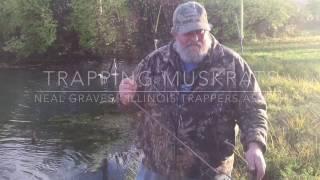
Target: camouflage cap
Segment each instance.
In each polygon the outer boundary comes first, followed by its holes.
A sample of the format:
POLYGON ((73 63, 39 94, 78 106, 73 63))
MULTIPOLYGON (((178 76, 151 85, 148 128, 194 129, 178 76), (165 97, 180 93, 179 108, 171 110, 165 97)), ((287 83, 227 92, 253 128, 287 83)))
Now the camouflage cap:
POLYGON ((207 14, 205 8, 200 4, 197 2, 191 1, 179 5, 175 10, 173 16, 173 26, 170 32, 185 33, 201 29, 210 31, 211 30, 211 26, 208 22, 207 14))

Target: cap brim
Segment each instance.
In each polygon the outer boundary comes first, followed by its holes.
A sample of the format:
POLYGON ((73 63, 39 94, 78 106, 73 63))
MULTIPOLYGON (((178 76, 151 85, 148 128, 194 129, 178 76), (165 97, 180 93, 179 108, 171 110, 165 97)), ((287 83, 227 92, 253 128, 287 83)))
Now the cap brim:
POLYGON ((198 30, 205 30, 210 31, 212 27, 212 25, 211 24, 193 23, 189 23, 191 24, 187 24, 179 27, 175 29, 175 32, 180 33, 186 33, 198 30))

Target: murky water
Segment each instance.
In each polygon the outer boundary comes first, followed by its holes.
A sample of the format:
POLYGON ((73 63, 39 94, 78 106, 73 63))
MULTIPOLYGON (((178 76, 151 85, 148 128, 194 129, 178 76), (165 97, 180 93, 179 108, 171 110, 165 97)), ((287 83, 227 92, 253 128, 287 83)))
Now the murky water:
POLYGON ((80 69, 79 73, 86 74, 90 70, 97 70, 96 66, 92 68, 75 66, 76 67, 56 67, 54 69, 4 70, 0 71, 0 144, 0 179, 24 180, 31 179, 107 179, 111 176, 122 176, 120 170, 114 170, 113 164, 124 166, 128 165, 130 152, 135 151, 129 142, 131 136, 128 116, 119 113, 114 102, 114 88, 109 89, 112 93, 107 94, 103 91, 108 90, 108 86, 99 84, 99 80, 93 80, 90 85, 84 86, 80 83, 70 86, 74 73, 80 69), (72 75, 65 80, 69 86, 58 84, 57 71, 66 71, 72 75), (48 77, 44 70, 53 71, 50 84, 48 84, 48 77), (108 98, 102 99, 103 95, 108 98))

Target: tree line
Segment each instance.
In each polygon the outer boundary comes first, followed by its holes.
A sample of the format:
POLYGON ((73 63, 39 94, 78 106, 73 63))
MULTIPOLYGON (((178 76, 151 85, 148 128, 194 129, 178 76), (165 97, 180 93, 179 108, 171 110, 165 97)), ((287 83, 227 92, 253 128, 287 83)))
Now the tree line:
MULTIPOLYGON (((0 5, 0 54, 21 59, 36 56, 51 56, 56 57, 73 55, 97 57, 116 56, 127 58, 140 56, 153 49, 154 39, 160 39, 160 44, 170 40, 171 36, 169 32, 172 24, 172 15, 175 8, 183 0, 1 0, 0 5)), ((307 0, 304 4, 297 0, 244 0, 244 29, 246 38, 257 38, 295 33, 299 23, 309 21, 320 23, 320 0, 307 0)), ((240 0, 199 0, 207 9, 209 21, 213 26, 212 32, 220 41, 234 41, 238 39, 239 33, 238 29, 240 16, 240 0)))

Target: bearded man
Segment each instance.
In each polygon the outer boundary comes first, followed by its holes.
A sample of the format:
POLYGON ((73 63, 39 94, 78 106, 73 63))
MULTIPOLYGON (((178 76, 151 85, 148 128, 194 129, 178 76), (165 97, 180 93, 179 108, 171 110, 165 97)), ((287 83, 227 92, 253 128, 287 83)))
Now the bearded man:
POLYGON ((121 108, 137 110, 137 146, 142 149, 144 156, 140 169, 137 176, 137 180, 163 180, 172 179, 176 180, 221 179, 230 179, 233 166, 235 141, 236 136, 235 127, 237 123, 241 131, 241 142, 243 146, 247 163, 249 170, 256 172, 256 179, 262 179, 265 173, 266 165, 263 154, 266 150, 267 123, 266 104, 253 72, 248 65, 237 53, 221 44, 210 34, 211 26, 208 22, 205 8, 197 2, 186 2, 177 7, 173 15, 173 26, 171 30, 174 40, 168 44, 156 50, 143 59, 134 71, 133 76, 122 80, 119 87, 119 101, 121 108))

